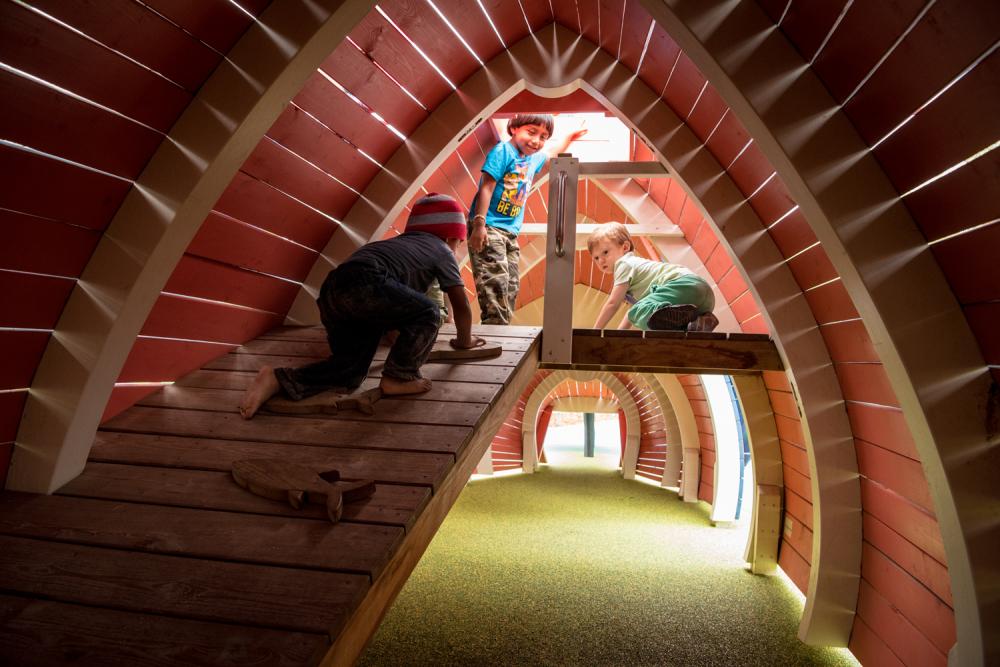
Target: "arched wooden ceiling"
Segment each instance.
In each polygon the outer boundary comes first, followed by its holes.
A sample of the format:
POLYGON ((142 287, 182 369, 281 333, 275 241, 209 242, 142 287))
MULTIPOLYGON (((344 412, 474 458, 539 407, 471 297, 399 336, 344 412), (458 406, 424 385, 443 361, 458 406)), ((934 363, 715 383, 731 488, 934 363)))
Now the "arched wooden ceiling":
MULTIPOLYGON (((16 442, 33 445, 31 430, 69 404, 69 422, 84 432, 95 425, 122 365, 121 381, 172 378, 267 328, 287 313, 300 281, 351 248, 384 231, 393 220, 357 197, 386 173, 380 168, 413 148, 401 139, 419 131, 451 90, 505 48, 553 21, 591 40, 629 69, 682 119, 743 193, 799 284, 830 352, 850 418, 861 474, 866 526, 860 609, 852 640, 856 652, 903 654, 922 640, 942 656, 950 646, 946 611, 924 613, 952 602, 935 569, 906 563, 946 560, 932 511, 945 523, 949 555, 972 552, 976 575, 954 561, 952 583, 966 600, 982 582, 983 529, 976 523, 975 490, 989 488, 987 475, 959 481, 953 465, 942 475, 932 456, 965 457, 971 443, 980 458, 996 457, 996 432, 984 433, 985 371, 1000 379, 997 327, 1000 281, 994 262, 1000 224, 997 138, 999 7, 990 2, 815 3, 762 0, 754 6, 589 1, 388 3, 369 13, 371 3, 344 3, 333 22, 295 2, 255 3, 102 3, 100 8, 33 0, 3 3, 0 47, 7 104, 0 117, 0 159, 11 183, 0 200, 6 242, 0 245, 0 280, 4 280, 1 336, 8 350, 0 401, 2 437, 10 453, 26 401, 31 415, 16 442), (866 253, 855 239, 869 239, 882 211, 823 199, 823 190, 813 190, 825 216, 841 216, 836 237, 793 203, 784 181, 792 175, 796 190, 851 173, 858 155, 840 155, 842 170, 815 160, 832 154, 818 130, 846 117, 906 206, 866 253), (939 292, 902 296, 894 282, 929 260, 960 306, 979 350, 959 335, 939 292), (912 366, 914 344, 904 341, 903 361, 884 371, 887 340, 928 336, 926 328, 958 342, 929 358, 925 375, 912 366), (878 600, 893 603, 911 581, 933 593, 904 615, 907 623, 885 628, 878 600), (834 105, 818 114, 778 102, 803 80, 820 82, 834 105), (253 50, 293 50, 281 72, 257 68, 253 50), (887 559, 906 575, 891 582, 863 570, 887 559), (451 34, 438 11, 459 27, 475 56, 454 40, 423 37, 451 34), (34 374, 44 353, 57 371, 76 364, 77 374, 34 374), (164 232, 179 210, 189 216, 186 235, 164 232), (758 69, 798 63, 769 78, 744 64, 757 54, 758 69), (443 77, 422 60, 392 22, 442 68, 443 77), (107 323, 78 339, 80 317, 107 323), (949 418, 969 425, 951 438, 940 431, 949 418), (909 382, 916 382, 918 400, 896 395, 909 382), (913 438, 913 413, 932 426, 913 438), (242 137, 242 148, 219 144, 214 137, 242 137), (315 75, 301 63, 321 60, 336 45, 315 75), (932 481, 935 508, 930 502, 920 460, 932 481), (147 296, 134 299, 137 275, 147 296)), ((986 619, 967 604, 959 610, 959 633, 976 656, 986 619)), ((700 218, 688 237, 695 249, 710 223, 700 218)), ((645 184, 670 216, 670 195, 645 184)), ((406 156, 411 163, 435 157, 417 153, 406 156)), ((148 391, 125 385, 116 394, 148 391)), ((672 217, 684 229, 684 209, 672 217)))

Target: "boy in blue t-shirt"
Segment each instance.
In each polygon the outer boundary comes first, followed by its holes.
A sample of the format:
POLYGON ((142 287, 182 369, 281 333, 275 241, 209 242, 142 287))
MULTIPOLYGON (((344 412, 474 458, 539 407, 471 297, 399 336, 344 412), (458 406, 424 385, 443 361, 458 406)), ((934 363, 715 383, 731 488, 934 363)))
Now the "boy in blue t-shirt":
POLYGON ((553 132, 554 121, 550 114, 518 114, 509 121, 507 130, 512 139, 497 144, 488 155, 484 163, 478 191, 469 211, 471 215, 469 234, 470 263, 475 282, 483 324, 509 324, 519 288, 519 248, 517 240, 524 218, 524 208, 533 178, 545 165, 549 157, 566 151, 571 143, 586 134, 585 128, 572 133, 555 148, 547 152, 541 151, 553 132))

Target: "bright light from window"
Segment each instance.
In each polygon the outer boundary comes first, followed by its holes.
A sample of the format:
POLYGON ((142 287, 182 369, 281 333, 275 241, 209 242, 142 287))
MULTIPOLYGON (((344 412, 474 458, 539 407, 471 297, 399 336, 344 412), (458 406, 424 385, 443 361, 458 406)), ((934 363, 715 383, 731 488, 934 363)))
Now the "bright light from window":
MULTIPOLYGON (((630 130, 618 118, 605 116, 601 113, 555 113, 555 129, 553 137, 549 139, 546 148, 557 145, 569 134, 583 128, 587 129, 587 134, 581 139, 573 143, 568 150, 582 162, 623 161, 630 161, 630 130)), ((502 141, 508 140, 507 125, 510 113, 503 116, 491 118, 497 133, 502 141)))

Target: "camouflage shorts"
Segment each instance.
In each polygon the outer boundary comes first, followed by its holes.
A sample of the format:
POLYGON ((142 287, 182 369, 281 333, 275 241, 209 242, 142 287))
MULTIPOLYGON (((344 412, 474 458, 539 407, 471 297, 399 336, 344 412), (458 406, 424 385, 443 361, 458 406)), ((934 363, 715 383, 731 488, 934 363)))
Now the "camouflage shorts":
POLYGON ((486 244, 481 252, 470 251, 470 262, 475 282, 482 324, 510 324, 520 284, 519 273, 520 252, 516 234, 488 226, 486 244))

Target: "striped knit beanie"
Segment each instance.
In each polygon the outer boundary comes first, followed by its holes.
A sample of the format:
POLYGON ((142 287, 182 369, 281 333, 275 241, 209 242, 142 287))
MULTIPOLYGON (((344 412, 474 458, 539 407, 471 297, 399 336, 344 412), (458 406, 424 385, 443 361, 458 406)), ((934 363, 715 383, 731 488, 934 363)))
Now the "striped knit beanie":
POLYGON ((431 233, 445 240, 452 238, 466 240, 467 232, 466 215, 459 203, 454 199, 448 196, 435 193, 431 193, 416 202, 412 208, 406 226, 406 231, 421 231, 431 233))

